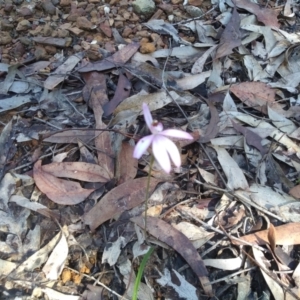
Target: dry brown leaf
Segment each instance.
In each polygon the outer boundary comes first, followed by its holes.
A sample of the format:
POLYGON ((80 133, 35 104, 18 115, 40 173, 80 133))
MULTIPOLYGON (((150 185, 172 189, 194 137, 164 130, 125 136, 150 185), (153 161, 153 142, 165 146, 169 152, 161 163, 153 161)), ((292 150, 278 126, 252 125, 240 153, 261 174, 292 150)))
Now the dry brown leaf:
POLYGON ((59 162, 57 163, 53 163, 42 166, 43 171, 54 176, 59 177, 65 177, 84 181, 91 182, 108 182, 110 179, 108 175, 105 170, 101 166, 94 164, 82 162, 59 162))
POLYGON ((209 107, 211 116, 209 124, 207 128, 204 136, 200 137, 199 142, 201 143, 205 143, 210 142, 210 140, 217 136, 218 133, 220 128, 216 125, 219 123, 219 114, 216 108, 212 103, 212 102, 208 100, 207 103, 209 107))
POLYGON ((117 166, 116 177, 119 178, 118 183, 118 185, 123 183, 127 181, 128 180, 135 178, 137 172, 138 166, 138 160, 134 158, 133 159, 133 155, 134 147, 132 146, 127 142, 123 142, 120 150, 118 153, 117 162, 117 166))
MULTIPOLYGON (((287 224, 281 225, 274 228, 276 232, 276 244, 279 245, 295 245, 300 244, 300 223, 289 223, 287 224)), ((252 244, 263 245, 267 244, 269 243, 268 232, 270 230, 261 230, 263 231, 256 232, 252 234, 249 234, 239 238, 241 241, 245 241, 252 244)), ((233 243, 239 245, 240 245, 244 243, 234 240, 232 240, 233 243)))
POLYGON ((270 222, 268 233, 268 240, 272 250, 275 251, 276 245, 276 230, 273 224, 271 223, 270 222))
POLYGON ((289 190, 289 195, 290 195, 298 199, 300 198, 300 185, 298 185, 294 187, 289 190))
POLYGON ((113 98, 107 103, 103 105, 104 115, 104 116, 108 116, 113 113, 114 109, 125 99, 130 96, 131 87, 131 83, 128 79, 124 74, 120 73, 119 77, 118 82, 117 88, 113 98))
MULTIPOLYGON (((205 265, 202 259, 190 240, 182 233, 169 224, 159 218, 147 216, 147 226, 146 230, 152 235, 159 240, 165 243, 171 247, 179 253, 188 263, 199 279, 205 292, 209 296, 213 296, 212 287, 209 280, 207 270, 205 265)), ((131 221, 143 228, 145 227, 145 220, 143 216, 139 216, 131 219, 131 221)))
POLYGON ((272 27, 273 29, 277 29, 281 26, 280 25, 277 19, 277 15, 276 11, 268 8, 262 7, 248 0, 233 0, 234 4, 238 7, 246 10, 256 15, 257 19, 261 22, 268 26, 272 27))
MULTIPOLYGON (((91 230, 93 231, 101 224, 117 215, 138 205, 145 201, 146 189, 148 178, 146 177, 136 179, 129 180, 110 191, 87 213, 82 218, 85 224, 90 226, 91 230)), ((156 186, 160 181, 151 177, 149 188, 149 197, 156 186)))
POLYGON ((279 103, 275 102, 275 90, 271 88, 266 84, 261 82, 242 82, 244 83, 235 84, 230 87, 230 91, 234 93, 242 102, 248 106, 253 108, 265 114, 268 114, 267 108, 268 106, 278 113, 282 114, 285 116, 287 113, 282 107, 279 103))
POLYGON ((240 25, 240 19, 239 15, 236 10, 235 6, 232 13, 232 16, 225 29, 224 30, 220 39, 220 44, 218 48, 217 49, 215 59, 228 55, 232 53, 232 49, 241 45, 241 34, 239 29, 240 25))
POLYGON ((52 133, 44 134, 43 137, 44 135, 43 141, 45 142, 58 143, 67 143, 65 144, 73 143, 77 144, 79 139, 85 143, 89 143, 92 141, 94 141, 95 133, 93 130, 81 130, 71 129, 73 130, 68 130, 56 133, 52 133))
POLYGON ((35 182, 37 186, 42 192, 46 194, 49 199, 56 203, 64 205, 74 205, 79 203, 85 200, 95 189, 83 189, 79 183, 60 179, 48 173, 43 170, 41 164, 41 159, 35 163, 33 170, 33 175, 35 182))
POLYGON ((102 31, 107 37, 111 38, 112 36, 112 31, 108 20, 106 20, 99 25, 101 26, 99 26, 102 31))
MULTIPOLYGON (((98 129, 105 129, 108 127, 102 122, 103 108, 102 108, 108 101, 108 97, 106 91, 106 79, 105 75, 98 72, 91 72, 89 73, 84 73, 83 77, 86 83, 83 93, 84 99, 88 101, 94 112, 95 120, 96 123, 95 128, 98 129)), ((97 150, 98 158, 98 164, 103 167, 110 178, 113 178, 114 174, 114 159, 115 154, 113 150, 112 143, 109 131, 95 131, 95 145, 97 150)))

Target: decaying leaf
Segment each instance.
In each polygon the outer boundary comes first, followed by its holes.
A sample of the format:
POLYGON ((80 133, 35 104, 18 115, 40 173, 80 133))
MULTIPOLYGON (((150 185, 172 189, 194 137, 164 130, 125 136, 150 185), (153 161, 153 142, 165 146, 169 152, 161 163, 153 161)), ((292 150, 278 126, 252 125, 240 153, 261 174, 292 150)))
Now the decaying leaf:
POLYGON ((243 126, 231 120, 233 127, 239 132, 243 134, 246 140, 248 145, 252 146, 259 150, 262 155, 263 155, 268 151, 261 145, 262 138, 254 132, 243 126))
POLYGON ((239 15, 236 10, 236 7, 234 7, 232 15, 230 20, 227 24, 222 34, 219 47, 217 49, 215 59, 220 58, 227 55, 231 54, 233 49, 241 45, 241 34, 239 29, 240 23, 240 19, 239 15))
MULTIPOLYGON (((116 187, 109 192, 88 212, 82 218, 85 224, 90 226, 91 230, 94 231, 98 226, 117 215, 138 205, 145 201, 147 181, 147 177, 129 180, 122 184, 116 187)), ((156 186, 160 181, 152 178, 150 182, 149 191, 150 196, 156 186)))
POLYGON ((117 88, 113 98, 107 103, 103 105, 104 116, 108 116, 113 113, 114 109, 125 99, 130 95, 131 88, 131 84, 127 77, 121 73, 120 72, 117 88))
POLYGON ((243 82, 243 83, 232 85, 229 90, 234 93, 243 103, 250 107, 267 114, 267 107, 269 106, 275 111, 281 114, 286 115, 287 112, 283 109, 281 105, 275 102, 275 90, 271 88, 264 83, 260 82, 243 82))
POLYGON ((263 23, 267 26, 269 26, 275 29, 279 29, 280 25, 277 19, 277 15, 275 10, 264 7, 259 6, 259 5, 247 0, 233 0, 234 4, 238 7, 246 10, 256 15, 258 20, 259 21, 263 23))
MULTIPOLYGON (((192 269, 198 277, 207 296, 213 296, 212 287, 209 282, 208 273, 206 268, 199 254, 186 236, 180 232, 164 221, 158 218, 147 216, 147 225, 146 230, 152 235, 159 240, 167 244, 179 253, 188 263, 192 269)), ((143 228, 145 227, 144 218, 143 216, 139 216, 131 219, 136 224, 143 228)))
POLYGON ((95 189, 83 189, 78 182, 74 182, 60 179, 44 171, 41 164, 41 159, 35 163, 33 171, 35 183, 42 192, 46 194, 48 198, 55 202, 59 204, 68 205, 72 205, 77 204, 85 200, 95 189))

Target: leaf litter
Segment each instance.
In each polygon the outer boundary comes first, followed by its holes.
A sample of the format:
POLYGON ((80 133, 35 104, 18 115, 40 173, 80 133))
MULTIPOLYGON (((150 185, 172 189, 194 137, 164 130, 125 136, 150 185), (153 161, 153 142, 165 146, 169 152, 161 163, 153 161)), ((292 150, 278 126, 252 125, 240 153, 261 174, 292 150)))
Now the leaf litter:
POLYGON ((273 299, 299 299, 299 213, 300 209, 299 84, 300 80, 299 47, 299 4, 294 1, 195 1, 156 1, 153 12, 141 14, 130 1, 105 1, 99 7, 95 1, 79 4, 61 0, 57 2, 3 4, 1 24, 0 101, 1 123, 0 148, 0 194, 1 222, 0 261, 2 293, 8 299, 22 298, 77 299, 98 299, 131 298, 140 264, 139 259, 154 245, 154 252, 146 265, 138 294, 140 299, 207 299, 213 296, 218 298, 245 299, 255 295, 260 298, 267 294, 273 299), (148 134, 142 114, 142 103, 147 104, 155 119, 165 127, 188 131, 195 139, 189 142, 176 141, 183 164, 166 175, 156 162, 150 169, 151 149, 138 160, 133 158, 133 148, 140 138, 148 134), (148 202, 147 218, 144 203, 147 196, 148 202), (42 22, 33 21, 33 11, 36 17, 42 22))

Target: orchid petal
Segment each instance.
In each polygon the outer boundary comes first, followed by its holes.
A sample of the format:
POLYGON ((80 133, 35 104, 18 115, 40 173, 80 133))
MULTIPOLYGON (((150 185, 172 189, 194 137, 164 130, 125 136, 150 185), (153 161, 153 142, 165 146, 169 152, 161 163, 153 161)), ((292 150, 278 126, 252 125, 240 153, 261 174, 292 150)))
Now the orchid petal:
POLYGON ((134 158, 138 159, 146 152, 148 148, 151 144, 154 138, 154 136, 153 135, 149 135, 145 137, 144 137, 141 139, 139 141, 136 145, 134 149, 133 156, 134 158))
POLYGON ((153 124, 153 119, 149 108, 147 104, 145 103, 143 103, 143 112, 145 121, 149 129, 151 130, 152 122, 153 124))
MULTIPOLYGON (((164 144, 165 148, 167 151, 171 159, 176 167, 180 167, 181 165, 181 159, 179 151, 176 145, 172 141, 167 138, 164 137, 164 144)), ((163 136, 159 137, 162 138, 162 137, 163 136)))
POLYGON ((171 164, 169 156, 165 145, 167 138, 163 136, 157 135, 156 135, 152 143, 153 154, 157 161, 161 167, 166 173, 170 173, 171 169, 171 164))
POLYGON ((193 139, 193 137, 188 133, 181 130, 173 129, 167 129, 161 132, 160 131, 160 135, 181 139, 193 139))

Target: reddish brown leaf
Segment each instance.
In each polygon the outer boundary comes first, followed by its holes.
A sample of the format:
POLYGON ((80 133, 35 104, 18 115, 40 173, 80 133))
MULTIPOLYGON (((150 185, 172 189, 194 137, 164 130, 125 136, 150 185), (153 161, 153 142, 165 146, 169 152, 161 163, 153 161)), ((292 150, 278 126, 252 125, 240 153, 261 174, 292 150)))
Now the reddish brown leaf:
MULTIPOLYGON (((145 201, 147 181, 149 179, 146 177, 130 180, 116 187, 105 195, 89 212, 84 215, 82 219, 85 224, 90 226, 91 230, 93 231, 100 225, 114 216, 132 208, 140 204, 145 201)), ((160 181, 151 177, 149 189, 149 194, 150 196, 156 186, 160 181)))
POLYGON ((113 98, 107 103, 103 106, 104 114, 104 116, 108 116, 113 113, 114 109, 125 99, 130 95, 131 88, 131 84, 127 77, 121 73, 120 72, 117 88, 113 98))
POLYGON ((204 136, 200 137, 199 142, 202 143, 206 143, 208 142, 218 134, 219 130, 219 126, 217 126, 217 125, 219 121, 219 114, 215 106, 209 101, 207 101, 207 103, 209 107, 211 116, 209 125, 208 126, 206 130, 206 132, 204 136))
POLYGON ((280 104, 275 102, 275 89, 270 88, 267 84, 260 82, 242 82, 244 83, 235 84, 230 87, 230 91, 234 93, 240 100, 248 106, 253 108, 267 115, 267 105, 275 111, 286 116, 287 112, 284 110, 280 104))
MULTIPOLYGON (((273 228, 276 232, 276 244, 279 245, 287 245, 285 246, 300 244, 300 223, 290 223, 282 225, 273 228)), ((264 245, 269 243, 268 234, 268 230, 261 230, 263 231, 256 232, 252 234, 249 234, 239 238, 242 242, 240 242, 236 240, 232 240, 233 243, 239 245, 243 245, 242 241, 246 241, 246 242, 259 245, 264 245)))
MULTIPOLYGON (((107 127, 102 121, 103 110, 102 108, 108 101, 106 90, 106 78, 103 74, 96 72, 84 73, 83 76, 86 82, 83 93, 84 98, 89 100, 89 103, 92 108, 94 112, 96 125, 95 128, 98 129, 106 129, 107 127)), ((114 161, 113 157, 115 156, 112 146, 112 142, 108 131, 95 131, 95 145, 98 152, 98 164, 102 166, 105 170, 107 174, 112 179, 114 175, 114 161)))
POLYGON ((110 180, 108 175, 105 170, 101 166, 94 164, 82 162, 63 162, 57 163, 53 163, 42 166, 42 170, 47 173, 57 177, 65 177, 84 181, 91 182, 106 182, 110 180))
POLYGON ((111 36, 112 38, 112 31, 108 20, 106 20, 100 24, 100 28, 105 35, 110 38, 111 36))
POLYGON ((236 10, 235 6, 233 10, 232 16, 225 28, 220 39, 220 44, 216 52, 216 57, 214 58, 219 58, 228 55, 232 53, 232 49, 241 45, 241 36, 239 28, 240 24, 240 19, 239 15, 236 10))
POLYGON ((48 173, 43 170, 41 164, 41 159, 35 163, 33 171, 33 176, 36 184, 39 189, 50 199, 54 202, 59 204, 66 205, 74 205, 79 203, 85 200, 94 190, 92 189, 83 189, 79 183, 60 179, 48 173))
POLYGON ((268 233, 268 240, 272 250, 274 251, 276 247, 276 230, 272 223, 270 223, 268 233))
MULTIPOLYGON (((152 235, 159 240, 165 243, 171 247, 179 253, 187 262, 198 277, 207 296, 213 296, 212 287, 209 281, 208 274, 206 267, 199 254, 189 239, 182 233, 169 224, 159 218, 148 216, 147 219, 147 225, 146 230, 152 235)), ((142 215, 134 218, 130 220, 135 223, 141 227, 141 228, 145 228, 145 219, 142 215)))
POLYGON ((231 121, 232 123, 234 128, 239 132, 242 133, 246 140, 247 144, 254 147, 259 150, 262 155, 263 155, 267 152, 263 147, 261 143, 262 139, 259 135, 245 127, 237 123, 235 123, 232 119, 231 121))
POLYGON ((138 49, 139 49, 140 45, 139 43, 132 43, 127 45, 123 48, 110 57, 109 57, 98 62, 85 64, 87 65, 78 69, 79 72, 102 71, 110 69, 121 66, 129 60, 135 53, 138 49))
POLYGON ((289 192, 290 195, 298 199, 300 199, 300 185, 296 185, 296 186, 290 189, 289 192))
POLYGON ((274 29, 279 29, 280 25, 277 19, 277 15, 276 11, 268 8, 262 7, 248 0, 233 0, 233 1, 237 7, 244 9, 256 15, 258 20, 266 25, 271 27, 274 29))
POLYGON ((136 176, 137 171, 138 167, 138 160, 134 158, 133 157, 133 153, 134 147, 132 146, 127 142, 123 142, 120 151, 118 152, 117 163, 117 172, 116 177, 119 178, 118 183, 118 185, 123 183, 127 181, 127 180, 134 179, 136 176))

